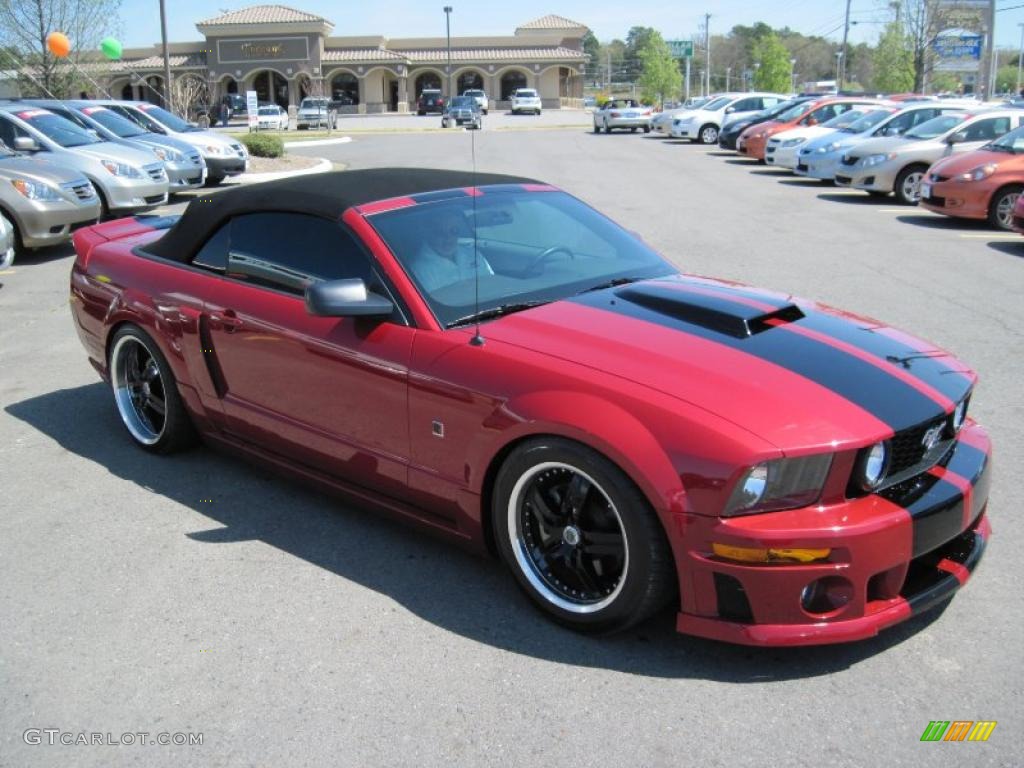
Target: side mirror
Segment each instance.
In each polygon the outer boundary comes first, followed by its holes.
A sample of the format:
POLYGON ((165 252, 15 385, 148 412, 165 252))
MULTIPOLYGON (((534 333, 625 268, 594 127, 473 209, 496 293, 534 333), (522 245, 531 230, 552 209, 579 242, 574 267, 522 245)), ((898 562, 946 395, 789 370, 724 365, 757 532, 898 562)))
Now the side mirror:
POLYGON ((737 110, 734 106, 730 106, 725 109, 725 114, 731 114, 737 110))
POLYGON ((811 117, 806 120, 805 125, 808 126, 813 126, 817 125, 819 121, 815 118, 811 117))
POLYGON ((391 301, 368 290, 363 280, 359 278, 314 282, 305 288, 305 301, 308 312, 314 316, 333 317, 389 317, 393 311, 393 305, 391 301))
POLYGON ((946 144, 952 145, 965 142, 967 138, 967 134, 966 131, 959 131, 947 137, 946 144))
POLYGON ((17 151, 25 151, 30 152, 39 151, 41 148, 34 138, 25 136, 19 136, 14 139, 14 145, 13 149, 17 151))

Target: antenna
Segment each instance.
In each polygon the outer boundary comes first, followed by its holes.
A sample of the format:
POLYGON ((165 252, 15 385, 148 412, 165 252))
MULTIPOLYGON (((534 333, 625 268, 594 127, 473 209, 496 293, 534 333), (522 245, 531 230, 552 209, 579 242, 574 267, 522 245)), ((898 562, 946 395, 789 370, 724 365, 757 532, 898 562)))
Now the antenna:
POLYGON ((478 238, 476 210, 478 193, 477 186, 477 167, 475 153, 475 137, 477 129, 473 128, 468 131, 471 136, 472 182, 471 194, 472 198, 473 259, 474 277, 474 313, 477 317, 476 322, 475 333, 469 343, 474 346, 483 346, 485 341, 480 332, 480 325, 479 314, 480 310, 479 295, 479 253, 477 245, 478 238))

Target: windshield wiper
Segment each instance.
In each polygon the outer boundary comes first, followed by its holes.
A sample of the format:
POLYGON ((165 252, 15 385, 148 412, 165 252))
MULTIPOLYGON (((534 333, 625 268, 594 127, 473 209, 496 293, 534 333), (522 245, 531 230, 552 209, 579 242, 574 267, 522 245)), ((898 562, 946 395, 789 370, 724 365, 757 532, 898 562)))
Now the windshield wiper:
POLYGON ((472 323, 495 318, 532 308, 550 303, 551 302, 535 300, 522 302, 504 304, 477 312, 457 319, 448 323, 445 327, 452 328, 461 325, 472 323))
POLYGON ((601 284, 589 287, 577 292, 577 295, 611 288, 639 281, 646 278, 636 277, 618 277, 601 284))

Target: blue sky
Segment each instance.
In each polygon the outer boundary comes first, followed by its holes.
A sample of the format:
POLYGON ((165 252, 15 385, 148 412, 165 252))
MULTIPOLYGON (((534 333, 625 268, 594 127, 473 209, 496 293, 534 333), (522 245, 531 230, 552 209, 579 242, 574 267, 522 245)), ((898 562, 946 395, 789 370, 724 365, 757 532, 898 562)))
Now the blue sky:
MULTIPOLYGON (((710 12, 712 33, 726 31, 736 24, 751 24, 760 20, 777 27, 786 26, 805 33, 841 39, 845 0, 777 0, 768 4, 763 0, 709 0, 705 3, 604 0, 600 2, 577 0, 523 0, 499 4, 489 0, 447 0, 453 5, 452 35, 507 35, 519 24, 553 12, 589 26, 601 40, 624 36, 632 25, 654 26, 668 38, 689 38, 696 32, 705 12, 710 12)), ((436 36, 445 34, 443 1, 427 2, 420 0, 384 0, 375 3, 331 2, 324 0, 286 0, 285 4, 319 14, 334 22, 335 35, 381 34, 392 37, 436 36)), ((169 40, 174 41, 201 40, 194 22, 220 14, 220 9, 236 9, 259 3, 249 0, 167 0, 169 40)), ((160 41, 158 0, 123 0, 121 15, 121 40, 128 48, 149 45, 160 41)), ((1020 42, 1020 23, 1024 22, 1024 8, 997 13, 997 45, 1016 48, 1020 42)), ((881 0, 853 0, 851 18, 865 22, 888 18, 887 3, 881 0)), ((863 23, 850 28, 853 42, 874 40, 882 26, 878 24, 863 23)), ((1005 0, 998 0, 997 7, 1021 4, 1005 0)))

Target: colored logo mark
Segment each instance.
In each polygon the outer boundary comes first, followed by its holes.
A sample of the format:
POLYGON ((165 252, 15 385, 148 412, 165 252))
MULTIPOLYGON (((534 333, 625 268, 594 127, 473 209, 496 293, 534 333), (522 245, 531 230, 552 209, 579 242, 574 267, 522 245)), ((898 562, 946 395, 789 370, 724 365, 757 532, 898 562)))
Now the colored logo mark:
POLYGON ((988 741, 998 721, 930 721, 924 731, 920 739, 922 741, 988 741))

